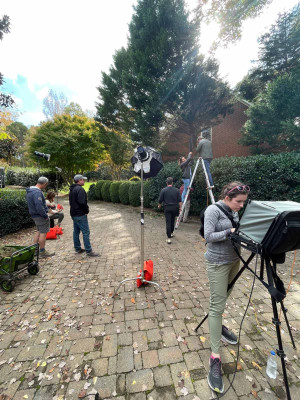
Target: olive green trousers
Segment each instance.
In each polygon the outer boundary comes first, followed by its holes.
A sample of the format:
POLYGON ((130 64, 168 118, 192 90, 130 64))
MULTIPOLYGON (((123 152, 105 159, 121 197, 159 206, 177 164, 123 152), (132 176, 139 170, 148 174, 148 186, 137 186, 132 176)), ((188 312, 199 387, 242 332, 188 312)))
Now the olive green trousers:
POLYGON ((206 268, 207 270, 210 288, 210 303, 208 320, 210 333, 211 348, 212 352, 218 354, 221 343, 222 321, 222 315, 224 311, 227 299, 231 291, 227 292, 228 285, 233 279, 239 271, 240 261, 238 260, 232 263, 220 265, 218 264, 212 263, 206 260, 206 268))

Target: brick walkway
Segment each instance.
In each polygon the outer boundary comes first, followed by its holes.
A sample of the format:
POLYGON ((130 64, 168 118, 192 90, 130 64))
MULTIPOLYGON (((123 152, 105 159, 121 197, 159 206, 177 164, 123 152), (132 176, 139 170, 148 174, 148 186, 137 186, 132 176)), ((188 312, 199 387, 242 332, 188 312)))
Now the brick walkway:
MULTIPOLYGON (((139 209, 100 202, 90 204, 91 212, 89 218, 93 248, 101 253, 101 257, 93 259, 74 254, 72 240, 72 226, 66 203, 66 217, 63 223, 65 233, 60 240, 47 242, 47 249, 56 251, 56 256, 40 262, 41 270, 36 277, 26 275, 18 282, 12 294, 0 293, 0 399, 76 399, 98 390, 102 399, 135 400, 207 400, 213 397, 206 380, 210 349, 207 323, 195 335, 194 328, 208 309, 209 293, 207 277, 204 266, 204 244, 198 233, 198 222, 194 221, 181 225, 171 245, 167 245, 163 216, 146 212, 145 229, 145 257, 154 260, 154 280, 160 283, 166 295, 166 300, 153 286, 137 289, 134 282, 121 287, 118 297, 112 298, 113 290, 124 277, 135 277, 140 264, 140 234, 139 209)), ((264 400, 285 398, 281 369, 277 380, 271 380, 266 376, 265 369, 268 352, 276 347, 276 336, 271 322, 272 316, 271 302, 265 288, 258 282, 255 286, 251 304, 241 332, 241 357, 233 386, 223 398, 233 400, 254 398, 264 400)), ((245 273, 236 285, 224 315, 227 325, 237 333, 251 287, 252 275, 245 273)), ((298 256, 292 284, 285 302, 295 341, 299 349, 300 311, 299 260, 298 256)), ((288 360, 287 364, 292 400, 300 399, 300 352, 292 349, 285 324, 283 322, 283 341, 288 360)), ((237 346, 223 346, 221 352, 226 388, 233 375, 237 346)), ((33 230, 29 230, 2 238, 0 242, 30 244, 33 230)), ((288 287, 293 254, 289 254, 285 265, 279 265, 280 274, 288 287)))

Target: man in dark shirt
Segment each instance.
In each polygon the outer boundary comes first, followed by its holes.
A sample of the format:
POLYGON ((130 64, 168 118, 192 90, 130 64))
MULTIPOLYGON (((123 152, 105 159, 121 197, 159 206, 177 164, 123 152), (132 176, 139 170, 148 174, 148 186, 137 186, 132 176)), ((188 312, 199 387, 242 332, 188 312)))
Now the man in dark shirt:
POLYGON ((164 205, 164 210, 166 222, 167 242, 169 244, 171 244, 171 239, 174 235, 173 233, 174 229, 175 217, 179 215, 179 210, 182 206, 181 197, 179 189, 173 187, 173 177, 168 177, 166 181, 167 187, 161 190, 159 198, 159 203, 158 208, 161 208, 162 204, 164 205))
POLYGON ((85 251, 88 256, 93 257, 99 256, 99 254, 92 251, 92 249, 89 238, 90 234, 89 226, 87 216, 89 212, 89 208, 87 202, 87 196, 85 191, 82 186, 84 185, 86 178, 79 174, 74 176, 74 181, 75 183, 70 186, 69 198, 70 208, 70 214, 72 218, 73 222, 73 239, 75 251, 77 253, 81 253, 85 251), (82 249, 79 237, 80 232, 82 232, 85 250, 82 249))

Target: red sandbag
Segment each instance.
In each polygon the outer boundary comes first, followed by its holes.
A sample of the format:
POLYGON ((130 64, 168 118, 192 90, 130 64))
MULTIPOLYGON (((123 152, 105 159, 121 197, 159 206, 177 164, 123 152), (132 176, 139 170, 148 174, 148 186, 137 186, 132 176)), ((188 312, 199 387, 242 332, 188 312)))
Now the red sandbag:
MULTIPOLYGON (((148 281, 151 281, 153 277, 153 261, 151 260, 146 260, 144 263, 144 279, 148 281)), ((139 287, 142 285, 142 282, 140 279, 137 279, 137 287, 139 287)), ((141 269, 137 277, 141 276, 141 271, 142 273, 141 269)), ((143 284, 146 285, 148 284, 145 281, 143 284)))
POLYGON ((57 209, 59 210, 63 210, 64 209, 62 205, 61 204, 57 204, 57 209))
POLYGON ((61 227, 57 226, 55 227, 56 231, 57 236, 58 235, 62 235, 63 233, 63 231, 61 227))
POLYGON ((57 239, 57 231, 55 226, 54 228, 50 228, 50 230, 46 235, 46 239, 48 240, 52 240, 57 239))

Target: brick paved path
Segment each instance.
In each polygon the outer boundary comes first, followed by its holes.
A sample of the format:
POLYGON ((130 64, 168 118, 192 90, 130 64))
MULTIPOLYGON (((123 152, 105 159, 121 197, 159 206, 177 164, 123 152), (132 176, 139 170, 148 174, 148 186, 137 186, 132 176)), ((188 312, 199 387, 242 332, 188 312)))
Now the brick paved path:
MULTIPOLYGON (((65 233, 60 240, 47 241, 47 249, 56 251, 56 257, 41 261, 41 272, 36 276, 24 276, 11 294, 0 293, 0 399, 74 399, 97 390, 102 398, 124 400, 170 400, 174 399, 207 400, 213 397, 206 380, 210 349, 207 323, 195 335, 194 328, 208 309, 209 291, 203 256, 205 246, 198 233, 198 223, 194 221, 181 225, 171 245, 166 244, 165 225, 163 216, 146 212, 145 239, 145 257, 154 260, 155 279, 165 291, 166 299, 152 286, 137 290, 135 282, 121 287, 118 297, 112 298, 113 290, 124 277, 135 277, 140 264, 140 234, 139 209, 100 202, 91 204, 89 219, 93 249, 101 253, 101 257, 93 259, 74 254, 72 239, 72 226, 66 203, 65 233)), ((261 284, 256 283, 251 304, 241 332, 241 357, 233 388, 222 398, 233 400, 254 398, 264 400, 285 398, 281 369, 276 381, 266 377, 265 369, 268 352, 276 347, 276 336, 271 322, 272 314, 270 298, 261 284)), ((227 325, 237 333, 251 288, 252 276, 246 272, 235 286, 224 316, 227 325)), ((299 257, 286 303, 294 337, 299 348, 300 310, 299 257)), ((288 373, 293 400, 300 398, 300 353, 292 349, 285 324, 283 324, 283 341, 288 360, 288 373)), ((237 346, 223 346, 221 352, 226 388, 235 366, 237 346)), ((2 238, 1 242, 30 244, 33 230, 29 229, 20 233, 2 238)), ((293 254, 288 254, 287 264, 278 266, 287 288, 290 278, 290 270, 293 254)))

